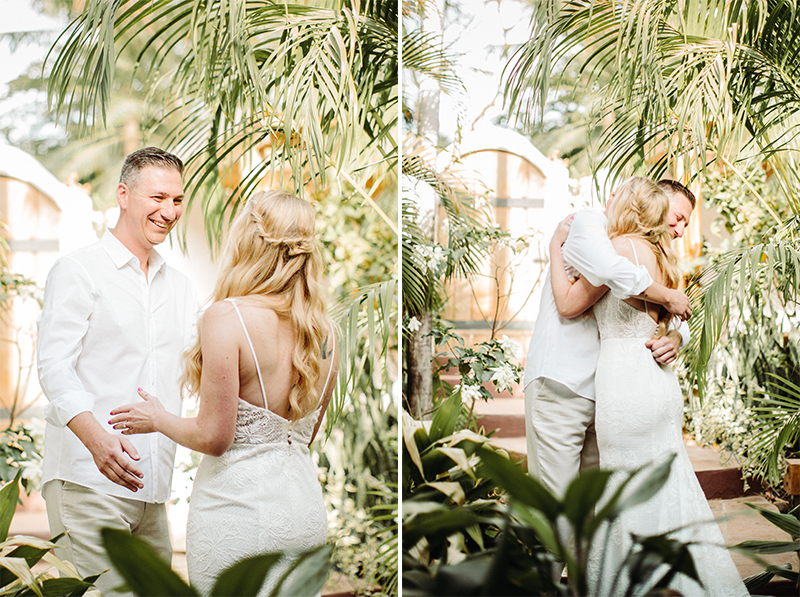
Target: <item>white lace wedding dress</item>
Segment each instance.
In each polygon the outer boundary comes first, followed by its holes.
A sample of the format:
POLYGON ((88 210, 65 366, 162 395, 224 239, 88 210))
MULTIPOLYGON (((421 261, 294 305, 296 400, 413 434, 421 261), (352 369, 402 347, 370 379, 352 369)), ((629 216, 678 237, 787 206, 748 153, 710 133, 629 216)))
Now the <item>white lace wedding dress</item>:
MULTIPOLYGON (((269 552, 305 550, 326 543, 327 517, 316 468, 310 456, 308 447, 319 413, 319 409, 294 422, 290 422, 265 408, 255 406, 239 398, 234 444, 220 457, 204 455, 199 466, 192 490, 186 537, 188 571, 190 582, 202 595, 209 595, 220 572, 238 560, 250 556, 269 552)), ((267 576, 259 595, 267 595, 290 564, 285 560, 267 576)), ((237 308, 254 360, 258 363, 249 335, 237 308)), ((258 370, 262 394, 266 403, 263 381, 258 370)))
MULTIPOLYGON (((628 579, 621 578, 612 593, 614 578, 631 545, 630 533, 651 536, 689 525, 693 525, 676 534, 675 538, 700 543, 689 548, 703 587, 683 575, 678 575, 669 586, 684 596, 732 597, 748 595, 729 553, 723 547, 724 541, 693 470, 682 439, 683 398, 679 384, 671 368, 657 364, 644 342, 655 334, 656 324, 651 317, 608 293, 593 307, 601 335, 601 348, 596 377, 596 428, 601 468, 619 471, 631 471, 652 462, 662 463, 672 454, 676 454, 667 483, 650 501, 624 512, 612 528, 607 550, 603 550, 603 529, 598 535, 590 558, 589 577, 593 595, 623 595, 628 579)), ((616 486, 624 476, 617 472, 609 485, 616 486)))

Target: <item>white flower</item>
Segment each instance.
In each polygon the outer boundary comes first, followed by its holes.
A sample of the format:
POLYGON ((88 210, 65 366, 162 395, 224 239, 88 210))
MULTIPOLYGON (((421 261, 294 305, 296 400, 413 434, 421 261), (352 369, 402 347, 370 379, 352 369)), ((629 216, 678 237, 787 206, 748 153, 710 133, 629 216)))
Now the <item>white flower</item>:
POLYGON ((28 488, 32 491, 37 491, 41 489, 42 475, 42 464, 41 459, 34 459, 23 463, 22 477, 28 480, 29 482, 28 488))
POLYGON ((414 254, 419 264, 431 272, 436 272, 441 262, 445 261, 446 257, 444 249, 442 246, 438 244, 434 246, 426 245, 418 245, 414 247, 414 254))
POLYGON ((511 383, 515 381, 515 375, 510 366, 506 363, 500 367, 489 369, 494 372, 494 373, 491 379, 499 391, 503 391, 510 388, 511 383))
POLYGON ((412 316, 407 324, 407 329, 413 333, 418 331, 421 327, 421 323, 416 317, 412 316))
POLYGON ((476 385, 464 384, 460 384, 454 387, 454 391, 461 390, 462 400, 475 400, 481 397, 480 387, 476 385))
POLYGON ((499 343, 507 359, 517 358, 521 352, 521 346, 515 341, 511 339, 506 335, 503 335, 499 343))

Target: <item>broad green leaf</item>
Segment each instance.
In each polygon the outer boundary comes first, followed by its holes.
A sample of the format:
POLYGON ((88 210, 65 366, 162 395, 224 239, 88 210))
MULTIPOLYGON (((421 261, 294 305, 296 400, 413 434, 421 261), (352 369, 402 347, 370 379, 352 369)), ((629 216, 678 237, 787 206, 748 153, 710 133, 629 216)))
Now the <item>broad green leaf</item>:
POLYGON ((769 582, 776 574, 767 571, 755 574, 743 579, 746 588, 750 594, 754 594, 754 591, 767 585, 769 582))
POLYGON ((419 429, 424 433, 424 429, 419 428, 407 423, 406 420, 407 414, 404 413, 402 428, 404 447, 415 465, 416 465, 420 475, 424 479, 425 477, 424 470, 421 459, 416 440, 416 433, 419 429))
POLYGON ((787 514, 782 514, 745 501, 747 506, 759 512, 765 518, 782 530, 794 537, 800 537, 800 521, 796 518, 787 514))
POLYGON ((561 513, 562 507, 558 500, 538 481, 529 476, 521 467, 487 447, 482 447, 478 452, 482 461, 477 470, 482 476, 490 478, 499 486, 504 488, 508 494, 525 505, 542 511, 548 519, 554 519, 561 513))
POLYGON ((452 534, 473 526, 479 522, 478 517, 471 511, 463 508, 432 511, 426 514, 420 514, 404 522, 403 529, 403 544, 414 545, 423 537, 430 537, 445 538, 452 534))
POLYGON ((585 523, 593 516, 612 473, 608 471, 597 469, 592 469, 583 472, 570 483, 565 493, 563 501, 563 510, 566 517, 572 524, 578 538, 582 537, 585 523))
POLYGON ((93 583, 96 577, 90 577, 86 580, 74 578, 54 578, 42 580, 41 589, 43 597, 78 597, 83 595, 93 587, 93 583))
POLYGON ((5 541, 8 537, 8 532, 17 504, 19 497, 19 481, 22 472, 21 468, 17 473, 14 479, 0 490, 0 542, 5 541))
POLYGON ((740 550, 760 554, 774 554, 800 551, 800 542, 773 541, 753 540, 749 540, 737 544, 731 547, 740 550))
POLYGON ((277 584, 270 597, 291 597, 299 595, 313 595, 319 593, 329 574, 331 555, 333 551, 333 544, 326 544, 297 555, 289 569, 277 584))
POLYGON ((17 578, 27 587, 37 595, 41 597, 41 590, 35 581, 34 576, 29 567, 24 559, 20 558, 4 557, 0 557, 0 566, 13 574, 17 578))
POLYGON ((141 596, 166 595, 177 597, 197 597, 196 591, 187 585, 154 550, 150 545, 127 532, 119 530, 106 528, 101 531, 102 541, 110 559, 115 567, 133 592, 141 596))
POLYGON ((459 506, 463 505, 465 501, 465 495, 463 489, 459 483, 451 482, 429 482, 423 486, 433 488, 445 495, 454 503, 459 506))
POLYGON ((563 558, 563 547, 557 537, 554 527, 555 521, 549 519, 539 510, 522 505, 519 501, 512 504, 514 515, 518 517, 521 521, 530 526, 534 531, 544 547, 557 558, 563 558))
POLYGON ((646 468, 636 474, 636 485, 635 489, 625 496, 621 498, 615 510, 616 513, 620 513, 639 504, 646 502, 658 493, 667 481, 670 473, 672 463, 677 455, 671 454, 665 461, 649 470, 646 468))
POLYGON ((225 569, 218 575, 211 593, 212 597, 255 597, 261 588, 268 573, 284 555, 280 553, 269 553, 242 559, 225 569))
POLYGON ((464 450, 457 448, 439 447, 434 451, 445 455, 455 463, 457 467, 466 473, 472 478, 474 479, 475 477, 472 466, 470 465, 469 458, 464 450))
MULTIPOLYGON (((50 542, 36 539, 36 543, 40 546, 45 543, 46 547, 38 547, 31 545, 21 545, 7 554, 7 557, 24 559, 28 567, 31 568, 43 558, 54 545, 50 542)), ((0 586, 4 586, 13 581, 16 576, 13 571, 3 568, 0 571, 0 586)))
POLYGON ((460 411, 462 399, 460 391, 453 394, 444 401, 434 414, 431 424, 429 435, 431 442, 436 442, 452 434, 455 430, 458 415, 460 411))

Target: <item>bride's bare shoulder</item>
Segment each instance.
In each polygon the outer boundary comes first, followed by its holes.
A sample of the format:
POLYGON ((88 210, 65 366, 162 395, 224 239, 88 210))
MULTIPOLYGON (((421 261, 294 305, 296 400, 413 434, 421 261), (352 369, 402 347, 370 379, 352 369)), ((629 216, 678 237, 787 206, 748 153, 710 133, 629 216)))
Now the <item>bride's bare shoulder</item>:
POLYGON ((234 306, 232 302, 227 300, 221 300, 213 303, 207 307, 203 314, 203 320, 225 318, 234 315, 234 306))
POLYGON ((628 236, 618 236, 611 240, 612 244, 617 252, 621 255, 627 258, 632 262, 637 262, 643 265, 655 264, 655 257, 651 248, 648 242, 642 239, 628 236))

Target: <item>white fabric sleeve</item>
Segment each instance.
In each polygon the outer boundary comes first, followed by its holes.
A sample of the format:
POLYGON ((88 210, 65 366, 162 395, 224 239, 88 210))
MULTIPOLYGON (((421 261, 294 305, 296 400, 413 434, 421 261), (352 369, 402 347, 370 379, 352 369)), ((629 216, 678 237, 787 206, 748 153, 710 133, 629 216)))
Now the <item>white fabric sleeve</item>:
POLYGON ((48 276, 44 293, 43 310, 37 322, 38 331, 37 344, 37 366, 40 384, 49 403, 44 408, 45 420, 58 427, 63 427, 79 413, 93 410, 95 399, 84 387, 77 374, 76 367, 82 348, 82 340, 88 329, 93 303, 93 284, 85 269, 73 259, 65 258, 56 262, 48 276))
POLYGON ((607 234, 605 216, 594 209, 584 209, 575 214, 567 240, 562 249, 565 262, 573 267, 594 286, 608 286, 614 296, 623 299, 638 295, 654 283, 645 266, 638 266, 616 252, 607 234))
POLYGON ((679 332, 681 336, 681 343, 679 348, 683 348, 687 346, 691 339, 690 329, 687 323, 681 320, 677 317, 673 317, 670 322, 669 331, 674 330, 679 332))

